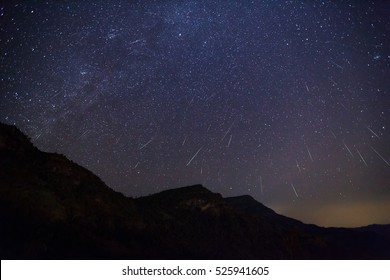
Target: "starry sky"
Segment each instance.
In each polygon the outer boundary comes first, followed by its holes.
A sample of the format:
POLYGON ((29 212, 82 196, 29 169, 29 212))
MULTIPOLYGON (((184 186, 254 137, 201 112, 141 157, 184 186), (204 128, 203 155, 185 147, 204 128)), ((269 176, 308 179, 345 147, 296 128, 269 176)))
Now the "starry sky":
POLYGON ((200 183, 209 189, 227 196, 248 194, 278 212, 307 222, 327 226, 357 226, 375 223, 390 223, 390 3, 386 1, 189 1, 6 1, 0 5, 0 121, 16 125, 29 136, 35 145, 44 151, 60 153, 95 173, 113 189, 134 197, 146 195, 167 189, 200 183))

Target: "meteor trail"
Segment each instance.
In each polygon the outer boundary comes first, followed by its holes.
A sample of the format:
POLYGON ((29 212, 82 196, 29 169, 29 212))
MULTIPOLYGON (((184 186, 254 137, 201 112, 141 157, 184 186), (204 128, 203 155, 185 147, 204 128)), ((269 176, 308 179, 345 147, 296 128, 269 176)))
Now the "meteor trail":
POLYGON ((196 95, 196 93, 195 93, 189 103, 187 101, 188 105, 191 105, 193 102, 196 95))
POLYGON ((299 198, 299 197, 293 184, 292 182, 291 185, 291 186, 297 198, 299 198))
POLYGON ((225 133, 221 140, 221 143, 227 135, 229 133, 233 126, 235 121, 233 121, 233 122, 226 132, 225 133))
POLYGON ((310 91, 306 81, 305 80, 305 85, 307 92, 311 93, 310 92, 310 91))
POLYGON ((331 60, 329 62, 335 66, 343 70, 343 67, 335 62, 331 60))
POLYGON ((343 139, 343 143, 345 147, 348 151, 351 156, 354 157, 352 153, 348 147, 345 143, 343 139))
POLYGON ((84 131, 79 137, 79 139, 82 138, 86 135, 92 130, 88 129, 84 131))
POLYGON ((312 162, 314 162, 311 154, 309 149, 307 145, 306 144, 307 151, 312 162))
POLYGON ((205 101, 206 101, 206 102, 212 98, 217 94, 214 93, 212 94, 208 97, 207 98, 205 101))
POLYGON ((340 102, 340 105, 346 110, 348 110, 344 104, 340 102))
POLYGON ((232 127, 229 127, 227 131, 225 133, 221 140, 222 142, 226 136, 230 131, 232 127))
POLYGON ((131 45, 139 42, 144 40, 144 38, 140 39, 138 39, 129 43, 129 45, 131 45))
POLYGON ((385 162, 389 167, 390 165, 379 153, 380 152, 378 152, 371 146, 370 146, 373 151, 385 162))
POLYGON ((153 138, 151 138, 148 142, 142 145, 140 145, 142 146, 138 149, 141 150, 146 147, 152 142, 153 138))
POLYGON ((232 139, 232 135, 231 133, 230 137, 227 147, 230 147, 230 144, 232 139))
POLYGON ((329 128, 330 131, 334 138, 336 139, 336 136, 332 129, 329 128))
POLYGON ((368 167, 368 166, 366 162, 358 149, 357 150, 356 148, 357 152, 364 163, 367 167, 368 167))
POLYGON ((42 134, 42 132, 41 132, 36 136, 34 137, 34 141, 35 140, 39 139, 42 134))
POLYGON ((198 154, 202 149, 204 147, 199 148, 198 150, 189 161, 186 166, 190 166, 189 165, 198 154))
POLYGON ((187 136, 183 139, 185 140, 182 142, 182 146, 184 146, 185 142, 186 142, 187 136))
POLYGON ((379 139, 380 138, 371 128, 367 126, 367 129, 375 136, 379 139))

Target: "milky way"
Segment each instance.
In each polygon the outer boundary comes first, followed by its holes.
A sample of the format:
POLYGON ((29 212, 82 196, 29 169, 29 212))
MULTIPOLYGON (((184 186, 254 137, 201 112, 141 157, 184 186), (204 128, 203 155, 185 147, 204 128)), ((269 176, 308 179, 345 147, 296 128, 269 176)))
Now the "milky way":
POLYGON ((390 139, 389 134, 390 90, 390 4, 386 1, 256 1, 213 1, 78 1, 55 3, 51 1, 7 1, 14 3, 0 4, 0 19, 0 121, 16 125, 30 137, 35 145, 44 151, 61 153, 95 173, 112 188, 130 196, 140 196, 171 188, 199 183, 226 196, 248 194, 279 212, 309 222, 325 225, 343 225, 347 226, 390 222, 390 139))

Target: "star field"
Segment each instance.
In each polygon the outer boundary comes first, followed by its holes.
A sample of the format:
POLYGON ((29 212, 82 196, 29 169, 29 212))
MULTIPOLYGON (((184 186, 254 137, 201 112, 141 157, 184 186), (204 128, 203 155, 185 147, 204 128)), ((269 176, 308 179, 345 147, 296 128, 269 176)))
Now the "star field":
POLYGON ((389 134, 390 92, 390 4, 385 1, 214 1, 115 1, 95 2, 10 1, 0 6, 0 121, 16 125, 30 137, 35 145, 45 151, 61 153, 95 173, 112 188, 130 196, 140 196, 171 188, 199 183, 226 196, 248 194, 280 213, 315 224, 350 226, 390 222, 390 138, 389 134))

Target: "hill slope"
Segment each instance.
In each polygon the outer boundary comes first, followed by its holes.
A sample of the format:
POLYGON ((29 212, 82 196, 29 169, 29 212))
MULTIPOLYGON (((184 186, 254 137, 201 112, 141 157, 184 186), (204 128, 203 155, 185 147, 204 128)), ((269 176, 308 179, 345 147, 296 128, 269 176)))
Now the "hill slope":
POLYGON ((96 176, 84 168, 70 161, 61 155, 41 152, 32 145, 26 136, 13 126, 0 123, 0 258, 6 259, 274 259, 390 259, 390 243, 387 231, 377 226, 361 229, 327 229, 305 224, 277 214, 249 196, 225 198, 199 185, 170 190, 146 197, 135 199, 126 197, 110 189, 96 176))

